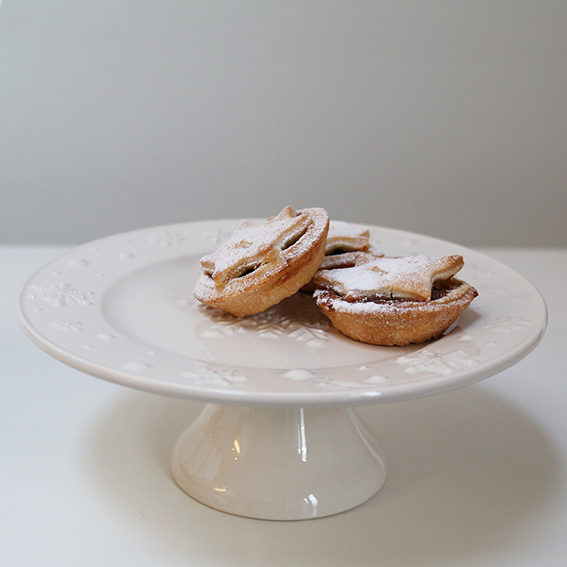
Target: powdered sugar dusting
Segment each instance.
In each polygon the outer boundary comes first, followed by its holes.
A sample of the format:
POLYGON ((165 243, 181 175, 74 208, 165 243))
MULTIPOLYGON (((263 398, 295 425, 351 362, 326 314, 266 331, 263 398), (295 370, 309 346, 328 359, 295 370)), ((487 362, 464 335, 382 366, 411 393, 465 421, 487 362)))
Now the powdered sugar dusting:
POLYGON ((350 313, 358 315, 363 315, 373 313, 386 312, 393 313, 400 309, 396 302, 391 302, 385 301, 378 303, 370 301, 362 302, 352 302, 346 301, 340 297, 331 295, 328 291, 320 289, 316 289, 313 295, 318 304, 324 304, 333 311, 337 311, 350 313))
POLYGON ((268 219, 264 224, 256 225, 249 221, 243 221, 236 229, 228 241, 214 252, 202 258, 201 263, 204 273, 212 278, 216 286, 221 286, 234 279, 239 278, 261 268, 265 271, 268 266, 289 262, 310 247, 313 242, 322 237, 320 227, 310 214, 310 209, 303 211, 296 212, 290 207, 286 207, 275 217, 268 219))
POLYGON ((356 266, 327 270, 320 270, 315 277, 315 284, 331 289, 340 295, 348 299, 372 298, 407 299, 426 301, 431 298, 431 290, 433 282, 440 279, 446 279, 459 271, 462 266, 462 258, 458 256, 445 257, 431 260, 427 255, 411 256, 399 258, 374 257, 369 255, 358 260, 356 266))
POLYGON ((324 209, 315 208, 296 211, 290 207, 285 207, 279 214, 258 225, 248 220, 241 223, 229 239, 214 252, 205 256, 201 260, 203 273, 196 285, 194 292, 197 298, 203 301, 211 301, 228 288, 232 294, 247 290, 253 290, 256 284, 286 268, 289 264, 299 260, 322 241, 327 231, 328 217, 324 209))
POLYGON ((369 249, 369 229, 361 229, 360 227, 341 221, 331 221, 329 227, 329 231, 326 244, 326 254, 329 255, 337 252, 358 251, 369 249))
POLYGON ((294 256, 293 245, 305 235, 309 239, 308 229, 313 225, 313 221, 307 212, 296 212, 288 206, 277 216, 260 225, 255 225, 250 221, 245 221, 240 224, 226 243, 221 246, 217 251, 202 258, 201 263, 206 274, 210 275, 217 285, 224 283, 230 279, 240 277, 248 271, 253 271, 263 264, 277 262, 286 250, 290 250, 286 256, 294 256))

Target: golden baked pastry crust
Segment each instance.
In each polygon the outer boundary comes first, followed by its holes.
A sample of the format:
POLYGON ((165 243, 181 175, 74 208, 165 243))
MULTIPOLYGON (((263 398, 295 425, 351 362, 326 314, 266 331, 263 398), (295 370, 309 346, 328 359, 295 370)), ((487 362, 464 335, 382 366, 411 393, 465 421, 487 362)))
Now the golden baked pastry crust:
POLYGON ((277 216, 269 218, 264 224, 256 225, 249 221, 242 222, 227 242, 216 251, 203 257, 201 261, 203 272, 194 289, 194 295, 199 301, 238 316, 258 313, 296 292, 309 281, 323 260, 329 223, 328 215, 323 208, 310 208, 297 211, 286 206, 277 216))
POLYGON ((316 287, 331 288, 350 299, 376 297, 420 300, 425 301, 430 300, 432 285, 435 281, 448 279, 457 273, 463 266, 463 257, 455 255, 431 259, 425 255, 401 257, 383 257, 368 253, 353 253, 334 269, 320 269, 313 278, 316 287))
POLYGON ((454 323, 477 295, 476 290, 468 284, 453 277, 463 266, 463 258, 457 255, 431 259, 424 255, 399 258, 384 258, 366 253, 353 253, 348 261, 331 269, 320 269, 312 280, 318 288, 314 293, 317 304, 330 319, 337 329, 353 339, 372 344, 388 346, 417 343, 441 336, 446 329, 454 323))
POLYGON ((370 236, 370 230, 367 228, 362 229, 354 225, 341 221, 336 221, 332 220, 330 222, 326 245, 326 256, 356 251, 367 251, 370 246, 369 238, 370 236))
MULTIPOLYGON (((327 239, 325 256, 319 269, 331 269, 345 267, 352 265, 358 254, 363 253, 370 252, 371 248, 370 241, 370 229, 361 227, 341 221, 335 221, 331 220, 329 224, 329 228, 327 239)), ((317 287, 312 280, 300 289, 305 293, 312 293, 317 287)), ((382 254, 372 251, 375 256, 382 256, 382 254)))
POLYGON ((388 346, 403 346, 413 343, 419 343, 440 337, 461 315, 478 293, 472 286, 455 278, 451 278, 435 289, 439 296, 429 301, 396 300, 380 299, 364 301, 360 300, 347 301, 331 290, 318 289, 313 293, 317 304, 329 318, 336 328, 350 338, 370 344, 388 346))

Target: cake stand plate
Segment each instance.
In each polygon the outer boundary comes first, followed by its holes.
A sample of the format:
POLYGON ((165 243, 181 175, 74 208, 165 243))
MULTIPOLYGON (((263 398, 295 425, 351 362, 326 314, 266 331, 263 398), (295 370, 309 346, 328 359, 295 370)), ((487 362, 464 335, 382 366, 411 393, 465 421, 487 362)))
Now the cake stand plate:
POLYGON ((432 256, 462 254, 466 264, 459 276, 478 288, 479 296, 453 327, 438 341, 406 347, 377 347, 352 341, 337 332, 308 295, 298 294, 257 315, 240 318, 200 305, 191 295, 200 270, 199 259, 228 238, 238 220, 218 220, 161 226, 115 235, 80 246, 38 270, 23 286, 18 307, 24 329, 35 343, 58 360, 91 375, 137 389, 207 402, 202 415, 179 437, 172 459, 172 474, 181 488, 199 501, 225 512, 263 519, 301 519, 326 516, 351 508, 374 496, 387 478, 380 450, 352 409, 361 403, 381 403, 437 393, 484 379, 518 362, 535 347, 544 333, 547 317, 545 303, 535 288, 519 274, 493 259, 455 244, 422 235, 380 227, 370 227, 373 246, 389 255, 428 254, 432 256))

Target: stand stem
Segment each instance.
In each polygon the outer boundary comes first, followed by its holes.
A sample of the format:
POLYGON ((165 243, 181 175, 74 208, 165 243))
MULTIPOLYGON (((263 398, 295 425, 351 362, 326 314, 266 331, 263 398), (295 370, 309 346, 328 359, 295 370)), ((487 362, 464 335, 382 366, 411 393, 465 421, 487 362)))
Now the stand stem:
POLYGON ((362 503, 374 495, 384 483, 386 476, 385 466, 375 443, 351 408, 267 408, 207 405, 200 416, 180 437, 175 447, 172 462, 172 473, 179 486, 192 497, 209 506, 228 513, 262 519, 291 520, 321 517, 344 511, 362 503))

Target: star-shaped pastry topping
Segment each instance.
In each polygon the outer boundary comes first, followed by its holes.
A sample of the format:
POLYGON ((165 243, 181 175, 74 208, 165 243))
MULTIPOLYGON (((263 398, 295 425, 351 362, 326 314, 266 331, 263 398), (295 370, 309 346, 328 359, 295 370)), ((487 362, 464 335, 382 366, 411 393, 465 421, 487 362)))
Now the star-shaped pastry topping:
POLYGON ((337 252, 362 251, 368 250, 369 246, 369 240, 370 232, 368 228, 361 228, 351 224, 341 221, 331 221, 329 227, 326 244, 326 254, 329 255, 337 252))
POLYGON ((298 213, 290 207, 286 207, 277 216, 270 218, 263 224, 256 225, 249 221, 243 221, 235 230, 230 239, 214 252, 201 258, 201 263, 204 273, 210 276, 218 287, 224 285, 231 279, 239 277, 258 269, 262 264, 283 262, 282 252, 288 249, 303 236, 313 221, 307 213, 298 213))
POLYGON ((433 283, 437 280, 445 280, 456 274, 463 267, 463 257, 456 255, 431 259, 425 255, 402 257, 376 257, 369 254, 362 254, 356 257, 355 266, 343 268, 326 270, 319 270, 313 278, 314 283, 319 287, 331 289, 346 299, 371 299, 375 298, 398 299, 405 299, 421 301, 430 301, 433 283))

